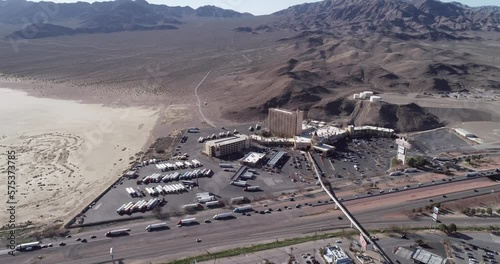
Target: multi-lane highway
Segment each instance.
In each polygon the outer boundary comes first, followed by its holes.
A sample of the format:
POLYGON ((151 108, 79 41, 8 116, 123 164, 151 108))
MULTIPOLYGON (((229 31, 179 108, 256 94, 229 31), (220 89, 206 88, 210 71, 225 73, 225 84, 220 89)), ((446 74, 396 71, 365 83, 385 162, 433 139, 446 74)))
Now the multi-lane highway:
MULTIPOLYGON (((62 247, 56 245, 61 241, 42 241, 46 243, 52 242, 55 247, 42 249, 32 252, 18 252, 16 258, 5 254, 0 256, 0 263, 33 263, 35 258, 37 263, 105 263, 110 261, 109 248, 114 247, 115 260, 124 259, 126 263, 132 260, 140 261, 155 258, 166 260, 217 251, 224 249, 290 237, 302 236, 316 232, 323 232, 349 228, 350 225, 346 219, 338 220, 343 214, 339 211, 332 211, 333 203, 325 205, 317 203, 318 199, 302 199, 298 199, 292 202, 288 201, 271 204, 267 207, 255 208, 259 210, 273 208, 273 213, 263 215, 254 213, 250 216, 238 215, 237 219, 221 222, 203 223, 204 218, 211 218, 214 213, 204 212, 197 216, 200 225, 179 228, 175 226, 175 218, 169 221, 170 230, 148 233, 144 229, 147 223, 137 223, 121 226, 131 228, 130 236, 115 238, 108 238, 104 237, 105 230, 88 231, 63 240, 69 245, 62 247), (294 207, 298 203, 310 203, 316 206, 303 206, 299 209, 294 207), (87 238, 88 243, 84 243, 73 241, 77 237, 87 238), (283 209, 286 204, 294 209, 277 212, 277 208, 283 209), (93 235, 97 235, 97 239, 89 239, 93 235), (197 238, 202 239, 200 243, 195 242, 197 238)), ((377 229, 389 227, 393 225, 420 226, 428 226, 429 222, 427 218, 419 220, 411 220, 405 217, 395 218, 389 216, 404 209, 423 207, 429 204, 429 199, 438 202, 458 199, 500 191, 500 185, 462 192, 452 193, 455 185, 463 184, 454 182, 441 186, 432 186, 388 194, 382 196, 346 201, 344 203, 362 224, 368 229, 377 229), (441 195, 432 196, 432 192, 441 193, 445 189, 450 190, 446 198, 441 195), (385 203, 392 200, 396 203, 385 203)), ((495 223, 491 219, 483 218, 454 217, 453 222, 460 226, 467 225, 487 226, 495 223)), ((112 227, 116 229, 122 227, 112 227)))

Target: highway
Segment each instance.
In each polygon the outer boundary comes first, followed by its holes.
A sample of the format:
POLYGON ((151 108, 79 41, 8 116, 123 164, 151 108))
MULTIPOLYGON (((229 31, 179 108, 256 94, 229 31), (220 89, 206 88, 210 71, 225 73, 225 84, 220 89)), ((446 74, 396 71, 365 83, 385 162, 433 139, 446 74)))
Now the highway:
MULTIPOLYGON (((175 219, 168 221, 170 230, 147 233, 144 228, 149 223, 136 223, 113 228, 127 227, 132 229, 130 236, 115 238, 107 238, 103 236, 107 230, 86 231, 77 236, 88 239, 88 243, 75 242, 73 238, 64 240, 68 245, 61 248, 57 244, 61 241, 53 241, 43 240, 44 243, 52 242, 55 247, 42 249, 32 252, 17 252, 17 256, 13 257, 5 254, 0 255, 0 263, 36 263, 58 263, 110 263, 109 249, 113 247, 116 260, 123 260, 123 263, 147 263, 150 258, 158 258, 166 262, 173 259, 210 252, 219 251, 224 249, 286 238, 301 236, 318 232, 330 232, 344 228, 349 231, 350 224, 340 211, 333 211, 334 206, 331 202, 325 205, 316 203, 319 198, 299 200, 292 202, 288 201, 271 204, 267 207, 255 208, 259 210, 274 208, 272 214, 245 216, 238 215, 237 219, 207 224, 203 223, 203 219, 213 217, 214 212, 203 212, 196 216, 202 224, 188 227, 177 228, 175 219), (281 213, 275 210, 286 205, 293 207, 297 203, 303 204, 307 202, 316 206, 304 206, 300 209, 285 210, 281 213), (90 235, 96 235, 97 239, 90 239, 90 235), (198 238, 202 239, 201 243, 194 242, 198 238), (338 220, 339 216, 345 219, 338 220)), ((419 220, 411 220, 406 217, 400 218, 384 217, 405 209, 424 207, 430 203, 429 199, 438 202, 460 199, 500 191, 500 185, 457 193, 452 193, 453 186, 461 183, 451 182, 444 186, 433 186, 399 192, 373 197, 348 201, 343 202, 355 216, 358 221, 367 229, 375 229, 386 228, 392 225, 429 226, 429 218, 423 218, 419 220), (450 193, 445 198, 441 195, 412 198, 417 196, 424 190, 432 192, 434 190, 448 189, 450 193), (380 201, 395 200, 397 204, 385 204, 380 201)), ((468 225, 486 226, 496 224, 495 219, 482 218, 454 217, 452 221, 459 226, 468 225)), ((445 222, 446 218, 441 219, 445 222)))

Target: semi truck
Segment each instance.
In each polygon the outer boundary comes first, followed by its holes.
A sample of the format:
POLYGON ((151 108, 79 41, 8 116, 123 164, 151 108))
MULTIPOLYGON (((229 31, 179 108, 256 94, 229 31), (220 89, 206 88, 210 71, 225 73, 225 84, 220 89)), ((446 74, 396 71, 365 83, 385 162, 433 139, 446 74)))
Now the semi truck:
POLYGON ((243 206, 235 208, 233 211, 233 212, 237 213, 241 213, 251 211, 253 211, 252 207, 249 205, 245 206, 243 206))
POLYGON ((220 201, 209 201, 211 202, 207 202, 204 204, 208 207, 218 207, 222 205, 220 201))
POLYGON ((249 187, 245 187, 244 191, 249 192, 254 192, 261 191, 261 190, 260 186, 247 186, 249 187))
POLYGON ((183 226, 190 225, 198 223, 196 219, 197 218, 188 218, 186 219, 181 219, 177 224, 178 227, 183 226))
POLYGON ((146 229, 149 233, 150 232, 157 230, 167 229, 168 227, 166 222, 162 222, 162 223, 151 224, 146 227, 146 229))
POLYGON ((240 187, 247 187, 247 181, 238 180, 236 181, 232 181, 231 184, 232 185, 240 187))
POLYGON ((112 237, 128 235, 130 234, 128 232, 131 230, 128 228, 124 229, 121 229, 109 231, 104 235, 107 237, 112 237))
POLYGON ((199 210, 203 209, 203 206, 202 205, 198 203, 193 203, 195 204, 187 204, 182 206, 183 209, 186 210, 199 210))
POLYGON ((39 249, 43 246, 42 245, 41 241, 36 241, 38 242, 33 242, 21 244, 16 246, 15 249, 17 251, 30 251, 34 250, 39 249))
POLYGON ((222 220, 227 219, 234 218, 233 213, 231 212, 224 212, 226 213, 221 213, 214 215, 213 219, 216 220, 222 220))

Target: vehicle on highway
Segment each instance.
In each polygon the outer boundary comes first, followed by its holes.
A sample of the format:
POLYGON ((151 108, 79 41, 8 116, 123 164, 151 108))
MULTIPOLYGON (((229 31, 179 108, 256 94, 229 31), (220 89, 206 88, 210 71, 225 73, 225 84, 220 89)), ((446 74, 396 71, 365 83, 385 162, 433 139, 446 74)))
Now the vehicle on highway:
POLYGON ((67 244, 65 242, 61 242, 60 244, 59 242, 59 246, 65 246, 67 244))
POLYGON ((96 237, 97 236, 93 235, 89 237, 92 239, 95 239, 96 237))
POLYGON ((33 242, 21 244, 16 246, 15 249, 17 251, 30 251, 42 248, 42 244, 41 241, 36 241, 38 242, 33 242))
POLYGON ((234 218, 234 216, 232 212, 226 212, 224 213, 220 213, 213 216, 213 219, 216 220, 221 220, 234 218))
POLYGON ((201 239, 197 238, 196 241, 196 242, 200 243, 198 242, 201 242, 201 239))
POLYGON ((237 213, 241 213, 251 211, 253 211, 252 207, 249 205, 245 206, 243 206, 235 208, 233 211, 233 212, 237 213))
POLYGON ((146 227, 146 229, 149 233, 150 232, 157 230, 160 230, 168 228, 168 227, 166 222, 162 222, 162 223, 151 224, 146 227))
POLYGON ((86 240, 85 238, 80 241, 83 243, 87 243, 87 238, 86 240))
POLYGON ((405 175, 403 172, 399 171, 394 171, 396 172, 392 172, 388 175, 391 176, 400 176, 405 175))
POLYGON ((471 173, 467 173, 465 176, 466 178, 470 178, 478 176, 480 174, 477 172, 469 172, 471 173))
POLYGON ((130 228, 126 228, 125 229, 121 229, 108 231, 105 235, 107 237, 113 237, 129 235, 130 228))
POLYGON ((177 225, 178 227, 190 225, 198 223, 196 219, 197 218, 189 218, 185 219, 181 219, 180 221, 178 221, 177 225))

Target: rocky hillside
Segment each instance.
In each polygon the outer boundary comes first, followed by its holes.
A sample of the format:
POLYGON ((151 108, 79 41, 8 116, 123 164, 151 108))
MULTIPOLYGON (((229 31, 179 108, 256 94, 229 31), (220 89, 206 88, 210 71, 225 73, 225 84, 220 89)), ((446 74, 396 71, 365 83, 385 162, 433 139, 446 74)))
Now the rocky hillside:
MULTIPOLYGON (((255 80, 269 89, 250 94, 226 111, 226 116, 247 120, 251 115, 264 116, 268 107, 300 108, 308 111, 310 118, 330 119, 348 114, 357 108, 349 99, 356 92, 370 90, 381 93, 387 92, 402 93, 443 93, 477 88, 486 89, 500 89, 500 79, 498 63, 481 54, 471 51, 480 45, 483 54, 495 54, 494 46, 480 44, 485 36, 494 42, 500 36, 500 7, 486 7, 474 8, 456 3, 444 3, 434 0, 326 0, 321 2, 298 5, 276 13, 274 21, 255 27, 241 27, 235 30, 241 34, 271 34, 275 32, 296 32, 294 36, 280 39, 283 49, 290 52, 290 59, 261 68, 257 66, 249 71, 238 74, 238 80, 247 86, 232 88, 244 95, 249 91, 254 91, 259 88, 254 86, 255 80), (241 111, 241 105, 250 105, 241 111)), ((401 131, 417 130, 436 126, 439 122, 414 106, 402 107, 385 105, 380 109, 373 109, 373 119, 355 117, 353 123, 368 124, 371 119, 379 125, 392 127, 401 131), (404 112, 410 112, 423 119, 417 121, 406 118, 404 112)))
POLYGON ((350 124, 353 124, 357 126, 368 125, 375 125, 394 129, 398 132, 409 132, 433 129, 444 126, 435 115, 428 112, 416 104, 401 105, 397 105, 386 103, 387 102, 372 103, 365 101, 358 102, 350 117, 351 119, 350 124))
POLYGON ((402 32, 410 34, 420 34, 437 31, 448 32, 457 32, 469 30, 476 31, 500 31, 500 13, 498 7, 489 7, 473 8, 457 3, 445 3, 435 0, 327 0, 320 2, 294 6, 274 14, 281 18, 268 27, 275 29, 311 30, 340 29, 353 31, 402 32))
POLYGON ((36 28, 41 34, 26 34, 24 30, 20 30, 8 36, 18 38, 37 38, 88 33, 107 33, 128 30, 177 29, 176 27, 184 23, 183 18, 194 17, 230 18, 252 16, 247 13, 241 13, 212 6, 205 6, 195 9, 188 7, 174 7, 150 4, 144 0, 123 0, 88 3, 84 2, 70 3, 34 2, 22 0, 0 0, 0 24, 21 24, 32 23, 32 28, 36 28), (69 28, 66 24, 74 25, 75 21, 80 25, 69 28))

